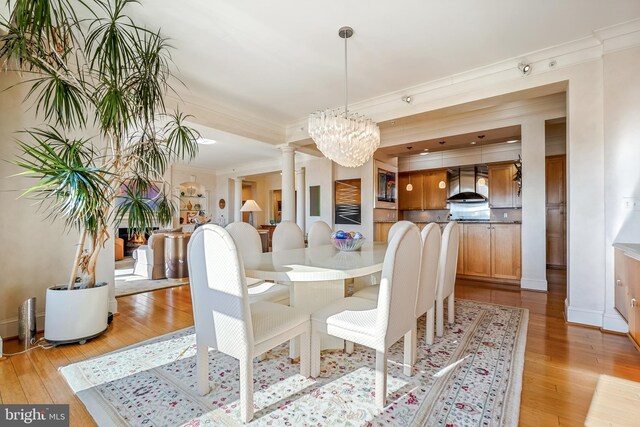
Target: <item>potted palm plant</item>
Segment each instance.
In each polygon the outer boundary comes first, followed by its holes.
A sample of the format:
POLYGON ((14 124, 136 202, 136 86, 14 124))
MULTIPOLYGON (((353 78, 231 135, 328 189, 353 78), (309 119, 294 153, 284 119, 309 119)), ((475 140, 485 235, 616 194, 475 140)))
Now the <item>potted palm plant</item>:
POLYGON ((78 233, 79 241, 70 269, 68 283, 47 288, 45 317, 45 339, 56 342, 82 341, 101 333, 107 328, 108 289, 95 278, 101 250, 110 239, 110 231, 126 218, 130 234, 148 232, 153 225, 169 223, 176 210, 163 176, 173 161, 191 159, 197 152, 197 132, 185 124, 188 117, 178 111, 169 113, 165 105, 166 94, 171 90, 170 48, 160 32, 142 28, 126 14, 133 0, 8 0, 9 16, 2 19, 0 31, 0 55, 5 69, 16 70, 24 75, 23 84, 29 85, 26 100, 44 126, 24 130, 18 140, 20 154, 15 163, 24 171, 20 174, 35 177, 35 184, 24 191, 23 196, 34 197, 51 218, 64 221, 67 229, 78 233))

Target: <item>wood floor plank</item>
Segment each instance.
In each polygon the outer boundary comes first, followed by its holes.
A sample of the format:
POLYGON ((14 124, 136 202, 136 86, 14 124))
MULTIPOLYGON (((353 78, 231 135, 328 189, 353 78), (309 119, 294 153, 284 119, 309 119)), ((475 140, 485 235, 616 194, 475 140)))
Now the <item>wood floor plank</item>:
MULTIPOLYGON (((563 313, 566 294, 565 272, 550 269, 548 280, 550 289, 548 293, 521 291, 514 287, 508 287, 461 279, 456 286, 456 298, 461 298, 527 308, 529 312, 528 336, 525 357, 520 417, 520 426, 565 426, 584 425, 599 379, 604 375, 640 382, 640 354, 625 336, 604 333, 597 329, 566 324, 563 313)), ((119 311, 106 334, 83 345, 66 345, 48 350, 33 350, 33 354, 18 356, 0 361, 0 397, 3 403, 28 403, 65 402, 71 404, 71 426, 87 426, 94 425, 82 403, 72 393, 58 369, 69 364, 122 348, 193 324, 190 289, 187 285, 119 298, 119 311)), ((9 341, 4 344, 7 352, 20 351, 18 343, 9 341)))
MULTIPOLYGON (((11 357, 11 362, 26 398, 26 402, 22 403, 43 404, 47 404, 54 403, 50 395, 47 391, 41 379, 34 368, 27 354, 22 354, 17 356, 11 357)), ((36 349, 34 351, 38 351, 41 349, 36 349)))
POLYGON ((23 390, 12 363, 8 358, 6 358, 0 362, 0 393, 2 394, 3 404, 18 404, 28 402, 23 390))

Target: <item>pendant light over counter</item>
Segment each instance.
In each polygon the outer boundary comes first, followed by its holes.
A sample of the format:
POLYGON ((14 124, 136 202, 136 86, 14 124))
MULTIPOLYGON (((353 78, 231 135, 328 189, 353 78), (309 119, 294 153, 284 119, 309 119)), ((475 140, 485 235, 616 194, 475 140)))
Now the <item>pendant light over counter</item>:
POLYGON ((376 123, 371 119, 348 110, 348 80, 347 57, 347 41, 354 33, 352 27, 341 27, 338 33, 339 37, 344 39, 345 45, 345 108, 327 109, 310 114, 308 122, 308 130, 310 135, 323 155, 342 166, 349 167, 360 167, 369 160, 380 145, 380 130, 376 123))

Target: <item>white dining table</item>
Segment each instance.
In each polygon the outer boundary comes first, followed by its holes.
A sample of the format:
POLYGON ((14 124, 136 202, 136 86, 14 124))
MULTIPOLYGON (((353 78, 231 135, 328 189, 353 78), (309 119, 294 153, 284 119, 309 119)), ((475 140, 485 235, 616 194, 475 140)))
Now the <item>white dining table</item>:
MULTIPOLYGON (((265 280, 270 280, 289 285, 290 291, 290 305, 310 314, 336 300, 346 297, 346 280, 372 275, 381 272, 387 244, 380 242, 366 242, 358 251, 342 252, 330 245, 268 253, 263 253, 258 259, 245 261, 245 272, 247 276, 265 280)), ((344 340, 327 336, 322 338, 321 349, 344 349, 344 340)), ((292 340, 290 350, 292 359, 298 355, 297 340, 292 340)))

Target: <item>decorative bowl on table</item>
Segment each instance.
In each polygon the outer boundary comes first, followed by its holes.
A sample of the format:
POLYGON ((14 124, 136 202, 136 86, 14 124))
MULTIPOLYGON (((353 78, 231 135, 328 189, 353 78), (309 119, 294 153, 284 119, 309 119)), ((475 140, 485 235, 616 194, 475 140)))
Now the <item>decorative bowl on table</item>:
POLYGON ((340 230, 331 234, 331 241, 334 246, 340 251, 349 252, 359 250, 363 244, 365 240, 361 233, 355 232, 345 232, 340 230))

